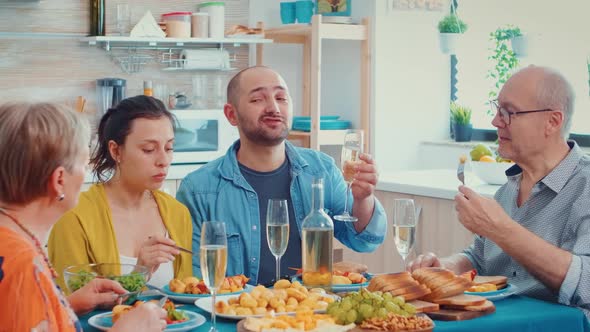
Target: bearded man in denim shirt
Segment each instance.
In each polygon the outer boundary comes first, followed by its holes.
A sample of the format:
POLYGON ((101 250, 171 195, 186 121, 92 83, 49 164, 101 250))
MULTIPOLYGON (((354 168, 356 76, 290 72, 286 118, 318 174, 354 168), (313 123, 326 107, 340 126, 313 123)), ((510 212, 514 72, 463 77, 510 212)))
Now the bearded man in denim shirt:
MULTIPOLYGON (((266 242, 266 202, 270 197, 288 200, 290 231, 288 248, 282 259, 281 271, 289 271, 286 267, 301 267, 301 227, 303 219, 311 209, 311 184, 314 177, 324 177, 324 204, 329 214, 337 215, 343 213, 346 190, 346 184, 339 169, 332 158, 318 151, 296 147, 286 141, 292 118, 292 101, 283 78, 277 72, 265 67, 250 67, 236 74, 229 83, 227 91, 228 102, 224 107, 224 113, 229 122, 238 128, 240 137, 223 157, 211 162, 184 178, 177 193, 177 199, 188 207, 193 219, 193 249, 199 251, 202 221, 218 220, 226 223, 228 254, 227 275, 245 274, 253 284, 270 282, 274 278, 275 262, 266 242)), ((372 252, 383 242, 387 229, 384 209, 373 194, 378 178, 375 164, 370 155, 363 153, 351 188, 352 212, 359 220, 354 223, 334 221, 334 236, 346 246, 358 252, 372 252)), ((195 275, 201 275, 199 256, 193 255, 193 266, 195 275)))

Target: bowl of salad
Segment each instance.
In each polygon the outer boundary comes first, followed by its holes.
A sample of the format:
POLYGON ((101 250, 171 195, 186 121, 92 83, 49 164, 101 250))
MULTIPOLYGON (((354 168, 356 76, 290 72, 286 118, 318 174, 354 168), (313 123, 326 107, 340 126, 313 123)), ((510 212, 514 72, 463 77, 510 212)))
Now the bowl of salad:
POLYGON ((70 293, 75 291, 82 287, 95 278, 104 278, 114 280, 120 283, 127 291, 132 292, 139 291, 145 287, 149 275, 147 267, 141 265, 110 263, 98 263, 96 264, 85 264, 69 266, 64 271, 64 277, 66 285, 70 293))

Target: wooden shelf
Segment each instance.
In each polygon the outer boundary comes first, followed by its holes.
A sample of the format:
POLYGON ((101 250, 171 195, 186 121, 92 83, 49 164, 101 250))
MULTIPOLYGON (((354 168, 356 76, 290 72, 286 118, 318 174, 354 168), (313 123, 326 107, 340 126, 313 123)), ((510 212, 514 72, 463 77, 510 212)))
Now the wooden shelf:
POLYGON ((226 44, 231 45, 238 46, 242 44, 259 44, 272 43, 272 40, 264 38, 182 38, 155 38, 139 37, 117 36, 94 36, 79 39, 83 42, 86 42, 90 45, 105 45, 106 48, 109 45, 129 45, 153 47, 162 46, 202 46, 210 44, 218 45, 222 45, 226 44))
MULTIPOLYGON (((322 62, 322 42, 329 39, 340 40, 361 41, 359 50, 361 75, 359 84, 360 96, 360 125, 358 129, 364 130, 366 139, 364 150, 370 152, 369 140, 370 136, 369 131, 370 114, 371 72, 371 63, 372 59, 371 48, 370 23, 369 18, 364 18, 361 24, 350 24, 322 23, 322 15, 313 15, 311 24, 293 24, 272 28, 264 28, 263 24, 259 22, 258 27, 264 29, 266 38, 272 39, 275 44, 282 43, 301 44, 303 49, 303 68, 302 115, 311 117, 311 132, 291 132, 290 137, 300 140, 307 146, 318 151, 321 145, 342 145, 344 131, 319 130, 320 119, 322 62)), ((257 45, 256 59, 257 65, 264 65, 263 55, 264 45, 257 45)))
MULTIPOLYGON (((321 27, 319 37, 323 39, 357 40, 366 40, 368 37, 368 29, 366 25, 345 24, 321 23, 321 27)), ((308 24, 291 24, 265 30, 265 37, 271 39, 276 43, 293 43, 304 44, 306 38, 312 34, 312 26, 308 24)))
MULTIPOLYGON (((321 141, 321 145, 342 145, 344 140, 344 136, 347 130, 320 130, 318 134, 319 136, 319 141, 321 141)), ((309 139, 311 136, 311 132, 293 130, 289 132, 289 137, 293 139, 309 139)))

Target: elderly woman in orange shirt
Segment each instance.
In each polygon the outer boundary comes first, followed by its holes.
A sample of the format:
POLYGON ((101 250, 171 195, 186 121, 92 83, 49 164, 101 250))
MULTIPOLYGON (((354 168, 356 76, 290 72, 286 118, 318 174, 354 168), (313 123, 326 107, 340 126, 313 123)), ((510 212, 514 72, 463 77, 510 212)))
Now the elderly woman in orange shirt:
MULTIPOLYGON (((2 301, 0 320, 3 330, 12 331, 82 331, 75 314, 82 314, 93 310, 96 306, 114 304, 117 295, 126 291, 115 281, 95 279, 66 298, 54 282, 57 274, 51 266, 39 240, 44 238, 49 230, 62 214, 76 205, 89 157, 88 144, 90 133, 88 124, 72 111, 47 103, 33 104, 16 103, 0 105, 0 189, 0 297, 2 301)), ((164 310, 152 304, 145 304, 118 320, 111 331, 162 331, 166 326, 164 310)))

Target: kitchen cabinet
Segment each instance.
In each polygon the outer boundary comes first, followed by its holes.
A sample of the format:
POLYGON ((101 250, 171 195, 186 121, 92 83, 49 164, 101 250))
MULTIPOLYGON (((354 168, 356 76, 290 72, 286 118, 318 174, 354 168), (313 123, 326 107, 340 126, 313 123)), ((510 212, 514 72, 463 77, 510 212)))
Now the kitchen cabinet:
MULTIPOLYGON (((361 41, 360 51, 361 63, 361 78, 359 83, 360 95, 360 129, 365 130, 365 137, 369 139, 370 117, 371 63, 371 41, 370 27, 368 18, 363 19, 361 24, 346 24, 322 23, 322 15, 314 15, 311 25, 297 24, 265 29, 265 38, 272 39, 274 43, 300 44, 303 48, 303 104, 302 115, 311 117, 311 132, 297 131, 291 131, 289 139, 302 141, 304 146, 319 150, 320 145, 342 145, 345 130, 320 130, 322 62, 322 45, 324 40, 340 40, 361 41)), ((264 61, 264 45, 258 43, 257 47, 256 58, 257 65, 262 65, 264 61)), ((369 140, 365 139, 365 151, 369 151, 369 140)))
POLYGON ((469 231, 458 221, 453 200, 411 195, 385 191, 376 191, 375 195, 384 206, 388 221, 388 231, 383 244, 374 253, 357 253, 347 248, 335 240, 335 248, 342 249, 343 259, 347 261, 359 262, 367 265, 371 273, 398 272, 403 270, 403 263, 401 257, 398 253, 395 244, 392 230, 393 202, 395 198, 414 198, 416 206, 421 206, 421 213, 417 224, 415 244, 408 258, 408 262, 422 253, 433 252, 442 258, 458 252, 470 245, 473 240, 473 234, 469 231))

